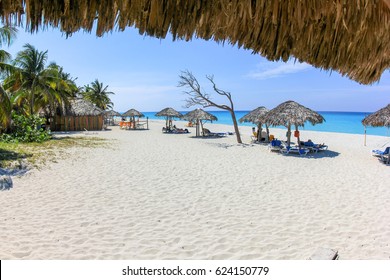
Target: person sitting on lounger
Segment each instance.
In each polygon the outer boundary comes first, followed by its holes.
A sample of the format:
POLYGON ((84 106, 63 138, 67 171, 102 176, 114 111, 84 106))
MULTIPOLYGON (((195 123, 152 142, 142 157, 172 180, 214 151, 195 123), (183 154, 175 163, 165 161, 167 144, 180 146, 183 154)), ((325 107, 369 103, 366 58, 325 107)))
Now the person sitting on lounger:
POLYGON ((174 133, 189 133, 188 129, 176 128, 174 129, 174 133))

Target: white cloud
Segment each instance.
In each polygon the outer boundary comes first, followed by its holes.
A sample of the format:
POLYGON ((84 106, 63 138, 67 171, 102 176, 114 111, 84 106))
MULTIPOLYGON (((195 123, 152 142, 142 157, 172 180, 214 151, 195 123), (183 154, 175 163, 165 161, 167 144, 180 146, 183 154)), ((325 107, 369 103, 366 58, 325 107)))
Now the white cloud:
POLYGON ((285 63, 269 62, 259 65, 258 69, 248 74, 247 77, 255 79, 262 80, 285 76, 291 74, 301 72, 311 67, 311 65, 304 63, 295 63, 291 60, 285 63))

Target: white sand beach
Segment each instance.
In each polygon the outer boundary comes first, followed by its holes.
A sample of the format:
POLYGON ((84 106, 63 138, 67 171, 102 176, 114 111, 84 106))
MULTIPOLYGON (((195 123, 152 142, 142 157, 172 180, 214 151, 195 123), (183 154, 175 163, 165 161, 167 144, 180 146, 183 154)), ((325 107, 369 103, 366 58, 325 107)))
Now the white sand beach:
MULTIPOLYGON (((111 131, 100 131, 86 137, 100 137, 110 139, 109 147, 87 148, 73 148, 69 157, 50 164, 41 170, 35 169, 20 177, 13 177, 14 185, 10 191, 0 191, 0 204, 2 209, 0 228, 0 259, 278 259, 308 259, 319 246, 338 250, 341 259, 374 259, 389 260, 390 254, 390 168, 371 156, 370 150, 390 144, 390 137, 368 136, 366 147, 362 135, 301 131, 301 138, 328 144, 330 150, 305 157, 269 152, 265 145, 250 144, 251 127, 240 126, 244 145, 237 145, 235 136, 213 139, 193 138, 196 129, 190 128, 191 134, 161 134, 164 121, 151 120, 149 131, 125 131, 113 126, 111 131)), ((208 124, 210 131, 234 131, 231 126, 208 124)), ((271 128, 271 133, 280 139, 284 138, 285 130, 271 128)), ((176 122, 177 127, 184 127, 184 122, 176 122)))

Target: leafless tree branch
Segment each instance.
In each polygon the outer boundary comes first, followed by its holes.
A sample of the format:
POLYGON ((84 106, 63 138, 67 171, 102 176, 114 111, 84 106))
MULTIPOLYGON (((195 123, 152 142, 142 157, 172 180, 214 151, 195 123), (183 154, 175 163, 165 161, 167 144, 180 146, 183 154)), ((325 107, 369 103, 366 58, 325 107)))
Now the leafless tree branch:
POLYGON ((179 81, 178 86, 187 88, 187 90, 182 91, 189 97, 185 100, 186 102, 186 107, 188 108, 196 105, 200 105, 204 107, 216 107, 225 110, 229 111, 232 117, 233 123, 237 138, 238 143, 242 143, 239 132, 237 122, 235 115, 233 103, 231 93, 218 88, 215 83, 213 75, 207 75, 206 78, 211 82, 213 86, 213 90, 218 94, 225 97, 229 100, 230 106, 223 104, 218 104, 211 100, 211 95, 203 91, 198 81, 194 75, 190 71, 186 70, 187 71, 181 71, 181 74, 179 76, 180 80, 179 81))

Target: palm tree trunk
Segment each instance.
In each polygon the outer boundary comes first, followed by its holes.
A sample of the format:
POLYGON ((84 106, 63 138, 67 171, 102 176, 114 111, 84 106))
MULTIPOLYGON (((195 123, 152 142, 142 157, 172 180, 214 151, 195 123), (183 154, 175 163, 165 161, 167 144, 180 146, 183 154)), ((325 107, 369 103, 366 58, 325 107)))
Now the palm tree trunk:
POLYGON ((35 96, 34 91, 35 93, 35 87, 36 81, 34 78, 31 88, 30 104, 30 115, 33 115, 34 113, 34 102, 35 96))

